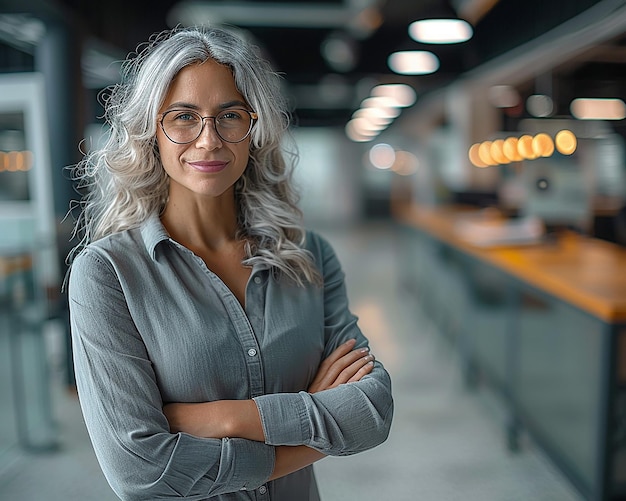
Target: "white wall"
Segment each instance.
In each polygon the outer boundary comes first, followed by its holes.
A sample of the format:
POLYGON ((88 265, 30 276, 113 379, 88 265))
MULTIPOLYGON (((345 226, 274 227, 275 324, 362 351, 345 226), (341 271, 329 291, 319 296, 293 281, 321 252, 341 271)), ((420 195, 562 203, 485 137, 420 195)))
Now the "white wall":
POLYGON ((309 127, 296 129, 292 131, 298 147, 300 157, 294 176, 297 185, 301 194, 300 206, 305 215, 305 221, 312 224, 343 224, 352 222, 359 216, 360 206, 361 173, 362 169, 358 146, 347 139, 343 129, 309 127))

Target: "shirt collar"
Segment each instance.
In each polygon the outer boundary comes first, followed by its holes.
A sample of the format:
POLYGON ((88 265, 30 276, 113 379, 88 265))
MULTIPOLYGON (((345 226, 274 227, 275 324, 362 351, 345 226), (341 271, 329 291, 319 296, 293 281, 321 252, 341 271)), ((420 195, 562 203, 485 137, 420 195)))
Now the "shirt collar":
MULTIPOLYGON (((164 241, 169 241, 170 237, 167 231, 163 225, 157 212, 153 212, 148 217, 140 226, 140 230, 143 241, 147 251, 153 260, 156 260, 156 248, 158 244, 164 241)), ((258 270, 258 271, 269 270, 270 266, 265 263, 258 263, 253 266, 253 273, 258 270)))
POLYGON ((153 212, 141 225, 140 230, 143 241, 149 254, 154 261, 156 258, 156 248, 159 243, 165 240, 169 240, 169 235, 160 220, 159 214, 157 212, 153 212))

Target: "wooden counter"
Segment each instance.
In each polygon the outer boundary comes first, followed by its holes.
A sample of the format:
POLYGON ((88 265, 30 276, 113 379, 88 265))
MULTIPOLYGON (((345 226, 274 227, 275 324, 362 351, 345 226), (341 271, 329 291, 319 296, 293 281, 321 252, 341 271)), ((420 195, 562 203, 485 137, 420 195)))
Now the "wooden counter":
POLYGON ((468 210, 456 207, 429 208, 425 207, 408 206, 394 210, 397 219, 410 225, 414 225, 443 241, 492 265, 609 323, 626 323, 626 249, 611 243, 570 233, 563 234, 548 243, 518 246, 485 248, 476 246, 460 238, 454 227, 461 216, 468 215, 468 210))
POLYGON ((509 412, 504 427, 509 447, 517 450, 519 430, 524 427, 585 498, 591 501, 612 501, 626 499, 626 438, 620 430, 626 420, 626 249, 611 243, 568 232, 536 238, 524 244, 508 245, 478 245, 476 236, 489 235, 493 228, 511 229, 497 212, 450 206, 429 208, 407 204, 393 206, 394 219, 400 224, 402 278, 422 310, 460 352, 459 360, 469 386, 483 382, 489 384, 502 398, 509 412))

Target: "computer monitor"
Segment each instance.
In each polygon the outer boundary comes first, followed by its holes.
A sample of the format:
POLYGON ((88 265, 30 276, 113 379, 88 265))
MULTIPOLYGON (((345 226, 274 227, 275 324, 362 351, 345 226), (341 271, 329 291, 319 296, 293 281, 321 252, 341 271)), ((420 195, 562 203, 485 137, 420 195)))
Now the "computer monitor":
POLYGON ((522 173, 524 183, 525 195, 521 210, 521 214, 525 216, 536 216, 543 221, 547 229, 568 228, 587 233, 591 230, 593 213, 592 209, 593 179, 588 171, 593 167, 580 162, 579 156, 575 155, 567 156, 556 153, 552 156, 524 162, 522 173))

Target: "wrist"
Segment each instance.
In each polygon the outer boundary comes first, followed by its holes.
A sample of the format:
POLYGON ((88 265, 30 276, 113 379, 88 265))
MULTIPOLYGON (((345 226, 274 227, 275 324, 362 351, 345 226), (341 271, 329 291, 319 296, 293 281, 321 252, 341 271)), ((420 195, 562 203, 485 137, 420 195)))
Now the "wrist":
POLYGON ((232 437, 243 438, 260 442, 264 442, 265 438, 258 409, 254 400, 232 400, 230 401, 220 401, 226 404, 221 408, 224 412, 222 419, 225 436, 232 437))
POLYGON ((275 463, 273 472, 270 477, 271 481, 294 472, 312 464, 327 456, 322 453, 306 446, 277 446, 275 449, 275 463))

